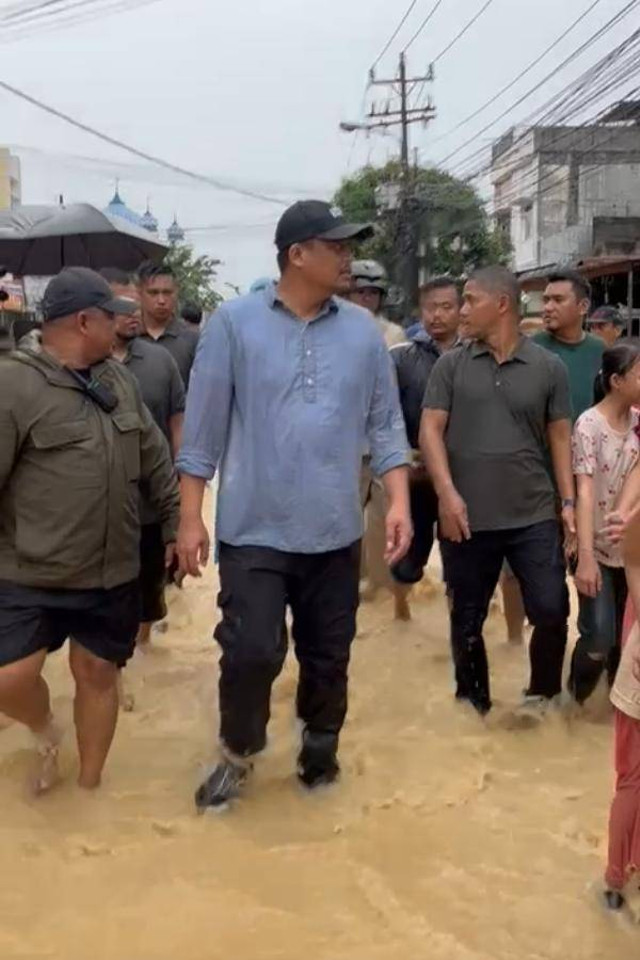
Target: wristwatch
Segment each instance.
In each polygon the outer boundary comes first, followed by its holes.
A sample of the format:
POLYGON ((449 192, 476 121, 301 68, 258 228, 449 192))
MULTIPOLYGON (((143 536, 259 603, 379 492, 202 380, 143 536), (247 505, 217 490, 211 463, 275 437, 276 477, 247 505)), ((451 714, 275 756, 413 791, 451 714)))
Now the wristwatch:
POLYGON ((574 498, 564 498, 561 502, 562 509, 569 508, 575 508, 576 503, 574 498))

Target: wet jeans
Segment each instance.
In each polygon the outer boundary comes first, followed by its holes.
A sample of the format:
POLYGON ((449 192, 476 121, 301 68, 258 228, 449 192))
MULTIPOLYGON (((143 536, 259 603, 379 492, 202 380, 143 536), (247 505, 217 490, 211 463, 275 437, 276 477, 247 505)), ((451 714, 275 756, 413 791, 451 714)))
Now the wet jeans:
POLYGON ((286 604, 290 607, 293 617, 292 635, 299 666, 297 712, 304 725, 307 738, 315 735, 324 743, 331 741, 337 751, 338 737, 347 712, 347 677, 351 643, 355 635, 359 580, 360 544, 357 542, 346 548, 321 554, 294 554, 263 547, 219 545, 220 591, 218 601, 223 616, 214 633, 222 649, 219 685, 221 740, 229 750, 239 756, 251 756, 264 748, 270 711, 271 686, 282 669, 287 649, 287 632, 283 628, 286 604))
POLYGON ((458 698, 470 700, 479 712, 486 713, 491 707, 489 669, 484 639, 482 633, 490 602, 498 582, 503 562, 507 561, 520 585, 526 614, 534 628, 530 646, 530 677, 526 694, 550 698, 561 692, 563 660, 566 646, 569 599, 560 533, 557 521, 551 520, 521 528, 474 533, 470 540, 459 544, 448 541, 441 542, 445 576, 452 597, 451 638, 458 698))
POLYGON ((579 595, 578 640, 572 658, 569 686, 570 691, 579 703, 583 703, 593 692, 605 668, 612 684, 620 658, 620 640, 628 591, 624 568, 610 567, 600 564, 602 586, 595 598, 579 595))

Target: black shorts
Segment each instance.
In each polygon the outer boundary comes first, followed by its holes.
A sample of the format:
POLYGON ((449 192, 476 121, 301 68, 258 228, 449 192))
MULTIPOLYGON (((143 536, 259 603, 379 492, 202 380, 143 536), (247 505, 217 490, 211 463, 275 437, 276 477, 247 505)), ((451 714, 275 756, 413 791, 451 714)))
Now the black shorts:
POLYGON ((165 618, 167 613, 164 591, 167 580, 167 571, 165 565, 165 547, 162 534, 162 527, 158 524, 146 524, 141 527, 140 548, 140 571, 139 578, 141 601, 141 621, 145 623, 157 622, 165 618))
POLYGON ((406 555, 391 570, 394 580, 399 583, 409 585, 417 583, 422 580, 434 541, 435 528, 438 518, 438 501, 431 482, 426 479, 412 480, 410 487, 410 498, 411 514, 414 531, 413 539, 406 555))
POLYGON ((0 580, 0 667, 19 661, 41 650, 52 652, 61 648, 68 636, 101 659, 123 666, 134 652, 140 617, 139 586, 137 580, 107 590, 103 589, 75 590, 36 588, 0 580))

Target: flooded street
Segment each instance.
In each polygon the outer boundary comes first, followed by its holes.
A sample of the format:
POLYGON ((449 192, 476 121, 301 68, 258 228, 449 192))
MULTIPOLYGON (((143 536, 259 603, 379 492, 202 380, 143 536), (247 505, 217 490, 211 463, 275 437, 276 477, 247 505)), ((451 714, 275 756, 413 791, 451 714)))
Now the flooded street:
MULTIPOLYGON (((499 727, 500 708, 488 726, 451 698, 445 603, 439 587, 424 590, 414 605, 414 622, 394 626, 389 599, 362 608, 353 659, 351 712, 342 745, 343 783, 322 795, 304 795, 294 777, 296 738, 293 714, 294 664, 290 661, 275 690, 270 747, 245 798, 232 813, 196 818, 191 795, 213 754, 217 652, 209 638, 214 615, 214 570, 201 582, 190 581, 182 594, 172 593, 169 632, 155 636, 153 652, 136 656, 129 673, 137 710, 122 717, 102 790, 94 796, 80 795, 74 786, 70 686, 64 654, 52 657, 47 668, 58 712, 68 727, 62 763, 68 778, 60 788, 36 803, 25 799, 23 788, 29 761, 26 734, 13 726, 0 733, 3 882, 0 894, 0 957, 36 960, 214 960, 231 956, 245 960, 406 960, 409 956, 437 960, 615 960, 636 955, 638 934, 627 920, 605 915, 596 899, 604 861, 611 774, 611 730, 601 709, 571 725, 556 715, 540 731, 514 732, 499 727)), ((487 627, 496 698, 504 706, 514 703, 525 675, 522 649, 506 646, 502 619, 494 613, 487 627)))

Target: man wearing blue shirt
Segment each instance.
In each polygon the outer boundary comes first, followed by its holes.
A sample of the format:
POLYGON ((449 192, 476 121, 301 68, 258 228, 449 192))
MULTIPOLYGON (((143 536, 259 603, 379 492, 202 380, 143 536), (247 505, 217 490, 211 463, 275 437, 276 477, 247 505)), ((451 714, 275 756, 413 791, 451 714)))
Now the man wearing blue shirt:
POLYGON ((250 771, 252 757, 265 747, 272 684, 282 668, 286 652, 285 605, 292 610, 294 645, 300 668, 296 710, 304 726, 298 773, 308 788, 333 781, 338 774, 337 747, 347 708, 347 676, 350 647, 356 628, 362 514, 359 499, 359 477, 363 449, 370 449, 374 472, 382 477, 389 503, 386 523, 387 561, 394 564, 407 550, 411 537, 407 479, 407 441, 393 373, 384 340, 366 311, 333 295, 346 295, 350 288, 351 240, 371 233, 367 225, 348 224, 324 202, 306 201, 294 204, 283 215, 276 229, 280 282, 223 305, 208 324, 200 340, 189 389, 182 448, 176 464, 181 475, 182 511, 178 550, 183 571, 197 577, 209 554, 209 538, 201 516, 205 482, 220 470, 216 534, 219 550, 221 619, 215 634, 222 649, 219 681, 221 761, 196 794, 197 807, 220 806, 239 793, 250 771))

